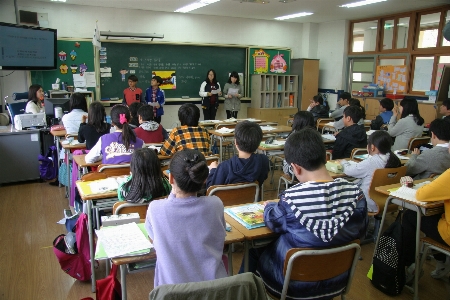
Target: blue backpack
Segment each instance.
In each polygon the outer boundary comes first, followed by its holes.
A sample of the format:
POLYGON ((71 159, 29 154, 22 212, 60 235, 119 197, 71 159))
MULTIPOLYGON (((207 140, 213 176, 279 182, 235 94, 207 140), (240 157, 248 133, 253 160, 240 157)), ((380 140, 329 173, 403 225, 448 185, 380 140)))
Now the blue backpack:
POLYGON ((40 166, 39 167, 40 177, 44 180, 51 180, 57 178, 58 174, 58 155, 56 146, 50 146, 45 156, 41 155, 40 154, 38 158, 40 166))

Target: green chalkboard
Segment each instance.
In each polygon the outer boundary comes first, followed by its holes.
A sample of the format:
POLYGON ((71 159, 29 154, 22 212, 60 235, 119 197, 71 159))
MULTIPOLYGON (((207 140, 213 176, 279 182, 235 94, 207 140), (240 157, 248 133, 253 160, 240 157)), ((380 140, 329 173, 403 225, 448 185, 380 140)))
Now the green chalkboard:
POLYGON ((246 48, 184 45, 168 44, 149 44, 102 42, 102 48, 100 54, 100 67, 102 71, 109 70, 104 68, 111 68, 111 77, 101 77, 101 98, 123 97, 123 90, 128 87, 127 77, 134 72, 139 80, 137 86, 144 91, 149 87, 153 71, 158 75, 164 73, 168 89, 164 89, 166 98, 180 98, 185 95, 194 98, 199 98, 199 89, 206 76, 207 71, 212 68, 216 71, 217 78, 222 88, 228 79, 228 75, 232 70, 245 74, 246 64, 246 48), (172 71, 176 73, 176 85, 175 90, 170 83, 172 71), (122 81, 121 69, 127 72, 122 81))
MULTIPOLYGON (((57 53, 64 52, 66 53, 66 57, 65 62, 58 58, 57 61, 57 69, 48 71, 31 71, 31 79, 33 84, 40 84, 45 91, 52 89, 51 83, 55 83, 56 78, 60 78, 61 82, 64 82, 68 85, 73 86, 73 74, 70 66, 76 67, 76 73, 80 74, 80 64, 86 64, 88 72, 94 72, 94 55, 92 41, 77 41, 57 40, 57 53), (64 63, 68 68, 66 73, 62 73, 61 67, 64 63), (70 53, 73 51, 77 52, 74 60, 72 60, 70 53)), ((95 88, 89 88, 87 89, 93 91, 95 88)))

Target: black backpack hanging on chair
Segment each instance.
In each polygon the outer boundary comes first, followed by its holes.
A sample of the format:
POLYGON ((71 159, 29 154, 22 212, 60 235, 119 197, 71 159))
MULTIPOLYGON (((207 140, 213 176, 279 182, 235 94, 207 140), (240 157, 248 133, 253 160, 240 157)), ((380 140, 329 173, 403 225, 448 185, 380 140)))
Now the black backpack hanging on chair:
POLYGON ((374 254, 373 261, 371 269, 372 273, 370 278, 373 285, 378 289, 388 295, 394 296, 400 294, 405 284, 405 269, 403 253, 402 215, 404 211, 400 211, 396 219, 381 236, 374 254))

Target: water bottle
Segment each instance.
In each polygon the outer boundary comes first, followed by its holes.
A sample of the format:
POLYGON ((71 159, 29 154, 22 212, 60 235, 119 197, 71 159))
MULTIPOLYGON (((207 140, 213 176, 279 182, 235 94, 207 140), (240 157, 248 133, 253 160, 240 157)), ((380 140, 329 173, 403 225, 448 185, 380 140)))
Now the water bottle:
POLYGON ((61 85, 62 90, 66 90, 66 86, 65 82, 62 82, 61 85))

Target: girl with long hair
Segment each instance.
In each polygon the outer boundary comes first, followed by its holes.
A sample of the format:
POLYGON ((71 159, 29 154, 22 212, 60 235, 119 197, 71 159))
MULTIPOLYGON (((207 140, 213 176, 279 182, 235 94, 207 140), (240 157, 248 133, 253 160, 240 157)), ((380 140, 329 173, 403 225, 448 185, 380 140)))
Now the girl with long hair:
POLYGON ((243 95, 243 88, 240 82, 239 74, 235 71, 232 71, 227 82, 224 87, 223 91, 225 99, 224 103, 227 116, 227 119, 232 118, 237 118, 237 115, 240 109, 240 103, 241 105, 240 99, 243 95))
POLYGON ((25 109, 25 113, 30 113, 34 114, 42 112, 43 109, 42 102, 44 99, 44 92, 42 86, 38 84, 34 84, 29 87, 28 96, 28 101, 25 109))
POLYGON ((94 102, 90 104, 87 119, 88 122, 86 124, 86 118, 84 117, 80 126, 78 133, 78 141, 81 143, 86 143, 86 149, 89 150, 93 148, 100 138, 102 136, 110 132, 111 125, 105 122, 106 114, 104 106, 98 101, 94 101, 94 102))

